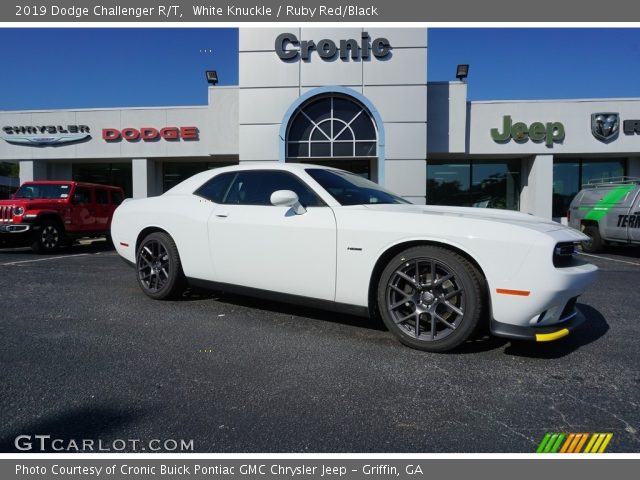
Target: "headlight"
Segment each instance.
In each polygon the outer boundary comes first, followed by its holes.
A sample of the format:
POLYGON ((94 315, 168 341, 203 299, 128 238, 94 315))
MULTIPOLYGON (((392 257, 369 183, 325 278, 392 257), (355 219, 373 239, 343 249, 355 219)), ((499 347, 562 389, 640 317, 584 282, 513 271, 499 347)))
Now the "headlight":
POLYGON ((19 206, 15 206, 17 207, 13 207, 13 214, 16 216, 21 216, 23 215, 25 211, 23 207, 19 206))
POLYGON ((564 267, 571 266, 573 263, 573 256, 576 252, 576 244, 573 242, 561 242, 556 245, 554 249, 553 260, 554 265, 559 268, 564 267))

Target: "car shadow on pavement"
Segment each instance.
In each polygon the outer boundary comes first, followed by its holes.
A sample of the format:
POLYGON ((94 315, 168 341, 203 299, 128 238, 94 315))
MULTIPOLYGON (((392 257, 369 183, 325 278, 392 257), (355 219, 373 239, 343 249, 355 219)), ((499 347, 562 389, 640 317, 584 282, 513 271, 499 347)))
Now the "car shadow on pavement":
POLYGON ((267 311, 277 313, 308 318, 342 324, 357 327, 383 331, 387 330, 381 319, 372 319, 329 310, 325 310, 293 304, 286 303, 235 294, 204 290, 202 289, 194 288, 189 290, 182 296, 181 301, 187 301, 207 299, 213 299, 221 303, 226 303, 242 307, 267 311))
MULTIPOLYGON (((98 440, 102 440, 105 446, 111 446, 109 438, 123 426, 136 422, 142 417, 146 415, 146 411, 135 411, 120 409, 109 406, 86 407, 72 408, 57 412, 52 412, 37 421, 15 427, 12 431, 0 433, 0 452, 11 453, 24 451, 26 453, 55 452, 68 453, 63 450, 54 450, 50 442, 54 439, 62 439, 53 446, 66 448, 71 440, 75 440, 81 449, 83 439, 93 439, 95 452, 98 448, 98 440), (21 446, 26 447, 29 442, 33 445, 28 451, 16 448, 16 436, 25 435, 31 438, 21 440, 21 446), (41 442, 34 435, 50 435, 50 439, 43 441, 45 449, 41 449, 41 442)), ((68 451, 74 453, 75 448, 68 451)))
POLYGON ((565 338, 551 342, 543 342, 517 341, 488 335, 488 332, 483 332, 476 338, 466 342, 451 352, 464 354, 484 352, 504 347, 504 354, 531 358, 550 359, 561 358, 571 353, 581 347, 597 340, 609 331, 609 326, 602 314, 591 306, 578 303, 578 307, 585 317, 585 322, 575 331, 565 338))

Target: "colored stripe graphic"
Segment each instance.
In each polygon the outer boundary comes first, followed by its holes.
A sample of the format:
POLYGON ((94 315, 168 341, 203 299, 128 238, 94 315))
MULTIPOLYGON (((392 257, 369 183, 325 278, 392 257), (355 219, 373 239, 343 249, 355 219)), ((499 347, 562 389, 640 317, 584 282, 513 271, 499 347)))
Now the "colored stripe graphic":
POLYGON ((547 432, 543 438, 537 449, 536 453, 604 453, 613 436, 613 433, 563 433, 547 432))
POLYGON ((611 433, 607 433, 605 438, 597 453, 604 453, 605 450, 611 440, 613 436, 613 434, 611 433))
POLYGON ((539 445, 537 450, 536 453, 543 453, 545 447, 548 442, 550 437, 551 437, 551 433, 547 433, 543 438, 543 439, 539 445))
POLYGON ((576 436, 576 434, 574 433, 572 433, 568 435, 567 439, 563 445, 559 453, 566 453, 569 447, 574 440, 576 436))
POLYGON ((590 451, 595 442, 599 435, 600 434, 593 434, 590 439, 585 448, 584 454, 585 453, 590 453, 590 451))
POLYGON ((587 440, 590 434, 584 433, 581 436, 580 440, 576 446, 572 453, 580 453, 580 452, 587 440))
POLYGON ((585 220, 591 220, 600 221, 607 213, 610 208, 614 206, 628 194, 632 190, 636 187, 632 185, 622 185, 612 189, 602 197, 590 211, 584 217, 585 220))

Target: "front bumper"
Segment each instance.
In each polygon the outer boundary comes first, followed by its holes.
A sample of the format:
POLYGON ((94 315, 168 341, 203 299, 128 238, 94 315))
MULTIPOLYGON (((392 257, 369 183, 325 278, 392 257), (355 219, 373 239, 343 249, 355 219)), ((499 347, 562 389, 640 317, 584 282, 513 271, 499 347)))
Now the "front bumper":
POLYGON ((17 224, 9 223, 7 224, 0 224, 0 234, 6 233, 9 234, 15 234, 28 232, 32 229, 32 225, 24 223, 17 224))
POLYGON ((492 334, 496 336, 519 340, 524 340, 540 342, 544 342, 556 340, 564 337, 568 335, 576 329, 585 321, 585 317, 576 307, 566 319, 552 325, 542 326, 522 326, 503 323, 492 319, 490 323, 490 330, 492 334))
POLYGON ((23 223, 20 224, 6 223, 4 224, 0 224, 0 248, 5 248, 18 247, 28 245, 32 240, 36 229, 35 225, 23 223))

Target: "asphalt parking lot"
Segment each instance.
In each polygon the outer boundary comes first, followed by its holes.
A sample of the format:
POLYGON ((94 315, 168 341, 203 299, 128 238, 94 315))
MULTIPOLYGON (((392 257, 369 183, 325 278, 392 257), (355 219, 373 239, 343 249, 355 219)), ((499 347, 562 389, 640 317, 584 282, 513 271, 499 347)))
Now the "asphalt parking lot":
POLYGON ((450 354, 429 354, 403 347, 381 325, 365 319, 212 292, 193 292, 178 302, 153 301, 140 292, 133 273, 104 242, 79 246, 55 256, 42 256, 19 250, 0 250, 0 386, 0 451, 15 451, 14 439, 19 435, 47 434, 60 439, 99 439, 108 444, 115 439, 191 439, 196 452, 534 452, 545 432, 613 432, 608 452, 640 452, 640 297, 636 292, 640 278, 640 250, 620 249, 590 259, 602 270, 597 284, 578 302, 589 323, 574 335, 550 344, 514 343, 498 339, 479 339, 450 354))

